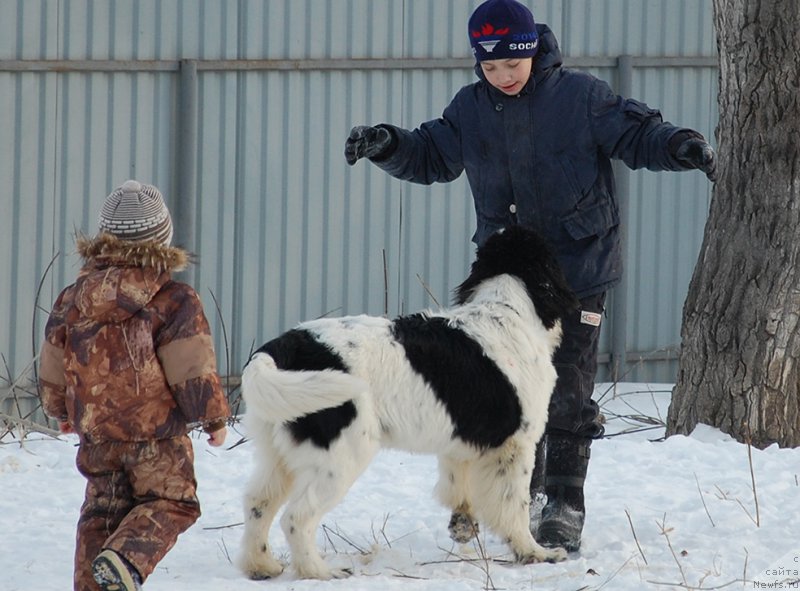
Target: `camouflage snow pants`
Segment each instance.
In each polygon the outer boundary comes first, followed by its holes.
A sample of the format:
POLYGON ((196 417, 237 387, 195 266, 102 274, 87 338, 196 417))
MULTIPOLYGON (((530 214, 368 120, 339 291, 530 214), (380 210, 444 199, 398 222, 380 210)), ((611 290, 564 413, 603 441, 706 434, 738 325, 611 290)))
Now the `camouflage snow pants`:
POLYGON ((152 572, 158 563, 174 545, 178 536, 192 525, 200 515, 193 464, 193 449, 189 436, 140 442, 109 442, 94 444, 82 443, 77 454, 77 468, 88 480, 77 529, 74 578, 74 591, 99 591, 91 573, 91 563, 102 549, 113 549, 135 567, 144 581, 152 572))

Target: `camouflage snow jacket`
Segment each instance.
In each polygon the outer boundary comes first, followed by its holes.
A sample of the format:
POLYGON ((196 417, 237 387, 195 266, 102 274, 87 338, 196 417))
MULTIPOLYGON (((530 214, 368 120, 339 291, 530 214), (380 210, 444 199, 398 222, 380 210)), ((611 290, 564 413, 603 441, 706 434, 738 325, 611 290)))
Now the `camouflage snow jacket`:
POLYGON ((178 248, 121 241, 106 233, 92 239, 79 238, 77 247, 85 262, 75 283, 62 291, 55 303, 47 324, 40 359, 40 388, 45 414, 60 420, 69 420, 82 441, 93 443, 104 441, 136 441, 167 438, 185 434, 190 427, 201 425, 209 431, 221 428, 230 412, 216 369, 216 360, 209 328, 199 297, 189 285, 171 279, 171 272, 181 270, 188 262, 188 253, 178 248))

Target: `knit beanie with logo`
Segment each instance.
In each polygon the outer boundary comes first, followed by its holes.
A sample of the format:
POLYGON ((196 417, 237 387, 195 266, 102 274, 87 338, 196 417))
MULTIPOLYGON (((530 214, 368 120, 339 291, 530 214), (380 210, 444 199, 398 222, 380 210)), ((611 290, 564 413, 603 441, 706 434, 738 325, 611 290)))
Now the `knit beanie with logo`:
POLYGON ((476 8, 468 21, 468 33, 473 52, 477 62, 488 60, 524 58, 535 56, 540 45, 533 16, 529 8, 514 0, 487 0, 476 8))
POLYGON ((113 191, 106 199, 101 210, 98 223, 100 231, 108 233, 121 240, 134 241, 155 241, 167 246, 171 243, 173 232, 172 220, 161 193, 156 187, 133 180, 128 180, 113 191))

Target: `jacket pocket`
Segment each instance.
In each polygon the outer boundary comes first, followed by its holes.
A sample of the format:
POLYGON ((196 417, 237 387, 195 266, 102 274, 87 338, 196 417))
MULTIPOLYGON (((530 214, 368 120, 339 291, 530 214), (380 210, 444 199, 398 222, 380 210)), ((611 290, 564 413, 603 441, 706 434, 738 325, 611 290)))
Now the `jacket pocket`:
POLYGON ((602 201, 570 214, 562 219, 563 224, 565 229, 574 240, 580 240, 588 237, 605 235, 608 230, 619 224, 619 213, 616 206, 610 201, 602 201))
POLYGON ((577 172, 575 167, 566 155, 562 154, 559 154, 557 160, 559 167, 569 189, 573 195, 574 201, 577 204, 583 198, 583 193, 577 172))

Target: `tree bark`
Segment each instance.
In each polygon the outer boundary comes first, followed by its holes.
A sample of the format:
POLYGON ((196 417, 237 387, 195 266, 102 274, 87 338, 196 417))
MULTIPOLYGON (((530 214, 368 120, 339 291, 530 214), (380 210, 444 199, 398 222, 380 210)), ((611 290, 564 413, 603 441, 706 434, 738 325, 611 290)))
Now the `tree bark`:
POLYGON ((776 442, 783 447, 800 447, 800 244, 800 7, 795 0, 714 0, 714 18, 718 41, 720 69, 718 105, 721 118, 717 129, 719 178, 715 187, 701 251, 683 310, 682 341, 678 375, 668 415, 667 435, 690 433, 699 422, 717 427, 741 441, 750 441, 759 448, 776 442))

